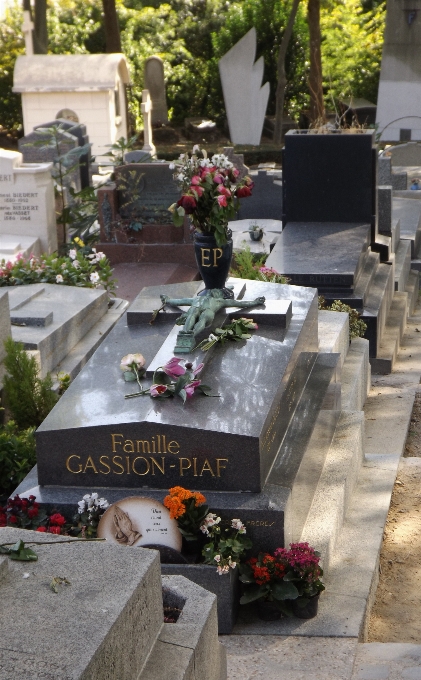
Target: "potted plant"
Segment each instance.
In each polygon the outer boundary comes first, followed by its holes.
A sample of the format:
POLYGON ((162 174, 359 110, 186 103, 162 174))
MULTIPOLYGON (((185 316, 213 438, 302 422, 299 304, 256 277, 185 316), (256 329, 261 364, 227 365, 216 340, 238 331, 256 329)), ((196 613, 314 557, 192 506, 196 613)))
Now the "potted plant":
POLYGON ((259 241, 262 239, 264 232, 263 228, 258 225, 257 222, 252 222, 249 226, 249 235, 251 240, 254 241, 259 241))
POLYGON ((173 221, 176 226, 183 226, 185 214, 189 216, 194 229, 195 254, 198 267, 207 289, 224 288, 232 257, 232 245, 231 232, 228 228, 228 221, 236 216, 239 206, 239 199, 252 195, 253 181, 247 176, 240 178, 240 173, 224 154, 215 154, 209 159, 206 152, 196 145, 190 158, 188 154, 181 154, 180 159, 173 164, 175 171, 174 178, 182 192, 181 198, 169 208, 173 216, 173 221))
POLYGON ((244 585, 244 593, 240 600, 240 604, 247 604, 256 600, 259 608, 259 617, 265 620, 275 620, 280 618, 283 613, 289 616, 294 615, 300 618, 312 618, 317 614, 318 600, 320 593, 325 588, 321 580, 323 572, 319 564, 320 555, 307 543, 290 544, 290 549, 278 548, 273 555, 266 553, 260 553, 258 557, 251 558, 244 565, 240 565, 240 580, 244 585))

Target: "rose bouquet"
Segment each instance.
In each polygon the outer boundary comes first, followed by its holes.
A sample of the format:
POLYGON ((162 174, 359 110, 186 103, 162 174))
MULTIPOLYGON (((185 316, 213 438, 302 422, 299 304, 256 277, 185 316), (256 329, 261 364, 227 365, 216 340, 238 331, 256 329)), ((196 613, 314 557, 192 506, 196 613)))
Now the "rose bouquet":
POLYGON ((185 215, 189 215, 196 231, 213 235, 218 247, 224 246, 228 239, 228 220, 234 218, 239 207, 239 199, 251 196, 254 184, 248 175, 240 180, 240 173, 224 154, 215 154, 209 159, 205 150, 195 146, 191 157, 187 154, 181 154, 179 160, 173 163, 175 170, 174 178, 182 191, 182 195, 178 202, 171 205, 169 209, 173 216, 173 221, 176 226, 182 226, 185 215))

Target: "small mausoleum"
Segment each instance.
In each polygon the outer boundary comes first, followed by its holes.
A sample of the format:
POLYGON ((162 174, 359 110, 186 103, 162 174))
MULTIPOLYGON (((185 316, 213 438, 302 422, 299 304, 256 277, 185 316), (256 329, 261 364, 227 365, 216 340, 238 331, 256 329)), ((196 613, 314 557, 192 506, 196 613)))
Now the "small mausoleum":
POLYGON ((106 147, 122 137, 127 138, 127 123, 128 119, 126 89, 130 81, 128 65, 123 54, 36 55, 22 55, 17 58, 14 71, 14 82, 13 91, 22 95, 23 122, 25 135, 31 132, 34 128, 54 119, 65 118, 85 125, 89 139, 93 144, 92 152, 97 157, 110 150, 106 147))

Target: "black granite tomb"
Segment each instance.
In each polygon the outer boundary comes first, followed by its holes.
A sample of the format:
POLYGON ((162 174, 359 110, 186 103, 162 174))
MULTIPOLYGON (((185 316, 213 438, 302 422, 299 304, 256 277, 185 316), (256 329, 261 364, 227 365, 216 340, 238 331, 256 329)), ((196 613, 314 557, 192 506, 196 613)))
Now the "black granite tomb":
MULTIPOLYGON (((299 538, 336 424, 334 413, 340 406, 337 387, 338 379, 338 354, 318 354, 317 295, 315 289, 243 280, 246 287, 244 298, 249 299, 264 295, 269 302, 292 300, 292 316, 278 325, 262 321, 248 343, 234 343, 214 348, 203 371, 203 381, 211 386, 215 397, 196 396, 183 406, 181 399, 158 401, 147 396, 126 400, 124 395, 134 391, 133 383, 124 383, 119 367, 121 356, 140 351, 150 364, 173 327, 174 316, 160 315, 155 324, 127 322, 127 317, 122 318, 67 391, 36 433, 38 470, 19 487, 18 493, 34 494, 40 502, 71 512, 84 493, 98 489, 111 503, 129 495, 146 495, 162 500, 171 486, 178 485, 204 492, 211 508, 220 514, 224 523, 239 516, 247 525, 256 549, 272 550, 285 542, 299 538)), ((150 303, 150 311, 159 306, 158 291, 173 296, 191 297, 194 283, 144 289, 136 301, 150 303)), ((246 316, 254 317, 252 308, 246 316)))

